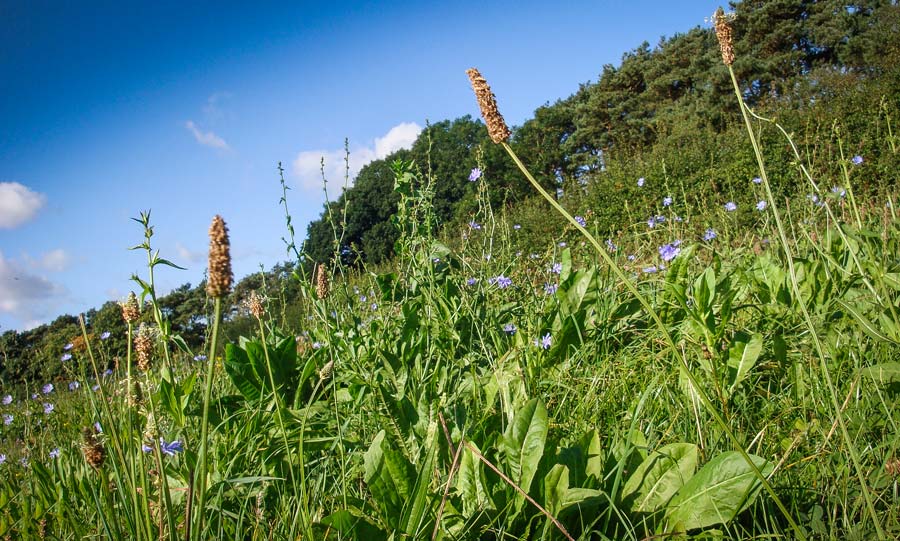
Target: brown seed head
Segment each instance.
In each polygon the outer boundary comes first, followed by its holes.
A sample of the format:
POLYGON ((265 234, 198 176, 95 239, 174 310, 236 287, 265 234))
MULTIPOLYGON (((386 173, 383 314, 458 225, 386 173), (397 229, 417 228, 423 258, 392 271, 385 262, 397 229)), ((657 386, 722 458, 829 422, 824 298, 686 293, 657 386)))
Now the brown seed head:
POLYGON ((323 264, 318 264, 316 275, 316 294, 319 299, 326 299, 329 293, 329 277, 323 264))
POLYGON ((140 370, 146 371, 150 368, 153 345, 153 334, 149 327, 142 323, 139 328, 134 340, 135 351, 137 359, 137 365, 140 370))
POLYGON ((713 16, 716 36, 719 44, 724 65, 730 66, 734 63, 733 36, 731 22, 731 18, 725 14, 723 9, 719 7, 713 16))
POLYGON ((126 300, 120 303, 123 320, 128 324, 132 324, 138 321, 140 317, 140 307, 136 296, 134 292, 130 292, 126 300))
POLYGON ((103 445, 96 436, 94 428, 89 427, 85 427, 82 432, 83 438, 82 452, 88 464, 95 468, 100 468, 105 460, 106 451, 103 445))
POLYGON ((495 96, 492 92, 489 85, 476 68, 470 68, 467 72, 490 136, 493 142, 497 144, 507 140, 510 135, 510 131, 498 109, 495 96))
POLYGON ((265 298, 257 293, 256 291, 252 291, 243 303, 249 313, 258 319, 261 319, 265 313, 265 309, 264 304, 265 298))
POLYGON ((321 382, 327 381, 331 376, 333 372, 334 365, 334 361, 330 360, 323 366, 319 372, 319 377, 321 382))
POLYGON ((221 216, 217 215, 213 218, 209 231, 210 243, 208 265, 208 279, 206 289, 208 296, 214 298, 219 298, 228 294, 231 289, 233 278, 231 266, 230 247, 227 228, 221 216))

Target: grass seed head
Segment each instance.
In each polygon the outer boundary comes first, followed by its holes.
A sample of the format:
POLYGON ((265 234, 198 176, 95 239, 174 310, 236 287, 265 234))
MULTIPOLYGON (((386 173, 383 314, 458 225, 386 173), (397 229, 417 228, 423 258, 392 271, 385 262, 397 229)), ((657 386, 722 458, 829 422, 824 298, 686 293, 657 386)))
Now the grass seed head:
POLYGON ((257 293, 256 291, 252 291, 243 303, 249 313, 259 320, 265 315, 265 309, 264 304, 265 298, 257 293))
POLYGON ((210 243, 208 263, 208 279, 206 289, 210 298, 219 298, 225 296, 230 292, 233 280, 233 275, 231 265, 230 246, 227 227, 221 216, 217 215, 213 218, 209 231, 210 243))
POLYGON ((498 109, 495 96, 484 78, 476 68, 470 68, 467 72, 485 123, 492 141, 496 144, 506 141, 510 136, 510 131, 498 109))
POLYGON ((713 16, 716 36, 719 44, 724 65, 731 66, 734 62, 733 37, 731 22, 731 17, 725 14, 723 9, 719 7, 713 16))
POLYGON ((137 360, 137 365, 140 370, 147 371, 150 367, 152 355, 153 343, 153 335, 149 327, 144 324, 141 324, 134 339, 134 343, 137 360))
POLYGON ((134 292, 130 292, 126 300, 120 303, 123 320, 128 324, 133 324, 139 320, 141 313, 137 298, 134 292))
POLYGON ((319 299, 326 299, 329 293, 329 278, 326 270, 323 264, 319 264, 317 267, 316 278, 316 294, 319 299))

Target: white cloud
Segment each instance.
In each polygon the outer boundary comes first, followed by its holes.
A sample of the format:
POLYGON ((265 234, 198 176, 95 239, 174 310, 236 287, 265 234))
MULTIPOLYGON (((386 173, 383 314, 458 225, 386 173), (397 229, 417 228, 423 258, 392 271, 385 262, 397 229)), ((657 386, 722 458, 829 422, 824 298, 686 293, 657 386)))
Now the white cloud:
POLYGON ((225 110, 221 106, 222 102, 230 99, 232 93, 226 92, 217 92, 209 96, 206 104, 203 108, 203 112, 208 123, 215 123, 225 118, 226 114, 225 110))
POLYGON ((67 252, 62 249, 55 249, 45 253, 38 259, 34 259, 27 255, 23 255, 23 259, 33 268, 55 272, 62 272, 68 267, 71 260, 67 252))
POLYGON ((180 258, 189 262, 194 263, 201 262, 206 258, 207 254, 206 252, 202 252, 192 251, 187 248, 179 242, 176 242, 175 247, 176 251, 180 258))
POLYGON ((410 148, 423 128, 415 123, 402 123, 393 127, 382 137, 376 138, 371 147, 364 147, 351 150, 348 164, 345 163, 345 153, 343 149, 302 151, 297 156, 293 162, 293 172, 302 188, 309 190, 319 189, 322 185, 322 160, 324 160, 324 171, 326 179, 331 183, 343 185, 345 174, 349 168, 350 185, 362 167, 375 160, 381 159, 402 148, 410 148))
POLYGON ((194 122, 189 120, 185 123, 185 127, 191 132, 197 142, 202 145, 221 150, 229 150, 230 148, 226 142, 212 131, 204 132, 199 129, 194 122))
POLYGON ((22 184, 15 182, 0 182, 0 229, 12 229, 31 219, 46 202, 46 197, 42 194, 32 191, 22 184))
POLYGON ((57 312, 59 303, 64 300, 68 293, 64 287, 41 276, 29 273, 24 267, 13 260, 6 259, 0 251, 0 312, 9 313, 29 326, 57 312))

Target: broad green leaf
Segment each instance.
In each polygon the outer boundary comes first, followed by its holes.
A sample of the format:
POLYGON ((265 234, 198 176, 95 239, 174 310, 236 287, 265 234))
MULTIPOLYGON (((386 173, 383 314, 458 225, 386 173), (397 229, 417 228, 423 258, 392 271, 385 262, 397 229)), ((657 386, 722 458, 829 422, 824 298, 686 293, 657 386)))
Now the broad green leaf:
POLYGON ((675 494, 693 475, 698 463, 698 449, 696 445, 688 443, 675 443, 664 446, 653 452, 643 461, 629 478, 622 491, 622 500, 628 504, 632 512, 651 513, 663 508, 675 494))
MULTIPOLYGON (((685 484, 669 502, 666 517, 670 531, 699 529, 718 524, 727 524, 752 503, 763 485, 738 451, 729 451, 716 456, 691 478, 685 484)), ((772 473, 773 465, 761 457, 750 455, 751 459, 764 476, 772 473)))
POLYGON ((405 506, 411 495, 416 476, 414 468, 401 453, 394 451, 389 443, 385 442, 385 431, 381 430, 376 436, 364 457, 365 481, 382 515, 383 520, 393 528, 400 529, 405 506))
POLYGON ((410 499, 406 504, 404 515, 402 519, 401 527, 412 539, 421 538, 424 526, 428 523, 428 518, 430 506, 428 500, 430 483, 433 476, 438 448, 438 437, 437 420, 432 420, 428 427, 427 434, 427 445, 424 460, 420 460, 417 466, 416 476, 410 499))
POLYGON ((568 467, 562 464, 555 464, 545 476, 543 482, 544 506, 554 516, 558 513, 561 508, 561 504, 565 498, 565 494, 569 488, 569 471, 568 467))
POLYGON ((245 398, 252 401, 259 400, 261 395, 262 385, 258 377, 254 372, 250 364, 246 351, 233 344, 227 344, 225 350, 225 360, 223 364, 226 372, 235 386, 245 398))
POLYGON ((857 321, 864 332, 872 338, 879 341, 885 342, 898 343, 898 342, 881 333, 877 327, 856 309, 849 304, 837 298, 836 302, 851 315, 853 319, 857 321))
POLYGON ((873 380, 874 382, 886 385, 900 382, 900 363, 880 363, 880 364, 864 368, 859 373, 873 380))
MULTIPOLYGON (((516 415, 513 422, 508 428, 500 442, 500 447, 504 454, 508 473, 511 479, 526 492, 530 491, 531 484, 537 469, 544 450, 548 429, 547 411, 543 404, 536 398, 528 401, 516 415)), ((524 498, 517 494, 517 510, 524 502, 524 498)))
POLYGON ((750 371, 756 364, 761 353, 763 345, 762 336, 759 334, 755 334, 746 342, 739 340, 735 340, 729 349, 729 355, 727 363, 728 367, 730 387, 729 388, 729 395, 746 378, 750 371))
POLYGON ((487 509, 495 509, 483 470, 483 463, 467 448, 463 450, 457 474, 456 491, 462 502, 462 512, 467 517, 471 517, 487 509))

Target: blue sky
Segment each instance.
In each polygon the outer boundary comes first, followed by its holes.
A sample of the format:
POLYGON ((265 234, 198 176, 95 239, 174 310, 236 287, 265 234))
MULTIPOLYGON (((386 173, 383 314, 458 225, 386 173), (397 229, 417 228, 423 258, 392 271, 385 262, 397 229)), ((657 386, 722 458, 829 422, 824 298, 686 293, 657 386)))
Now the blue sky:
POLYGON ((21 330, 118 299, 134 288, 130 274, 146 274, 144 254, 126 250, 142 241, 142 230, 128 218, 152 208, 153 242, 163 256, 189 270, 162 269, 156 277, 161 292, 202 279, 210 218, 220 213, 229 225, 237 277, 287 259, 281 238, 285 233, 276 165, 282 161, 290 188, 289 203, 301 241, 308 223, 319 215, 324 198, 318 176, 319 157, 325 156, 330 194, 337 194, 343 182, 342 143, 349 138, 352 169, 410 143, 425 122, 479 114, 464 70, 477 66, 493 87, 508 123, 522 124, 538 106, 571 95, 580 83, 595 81, 605 63, 618 64, 624 51, 699 26, 718 4, 697 1, 567 2, 282 2, 146 2, 58 2, 0 0, 0 330, 21 330))

